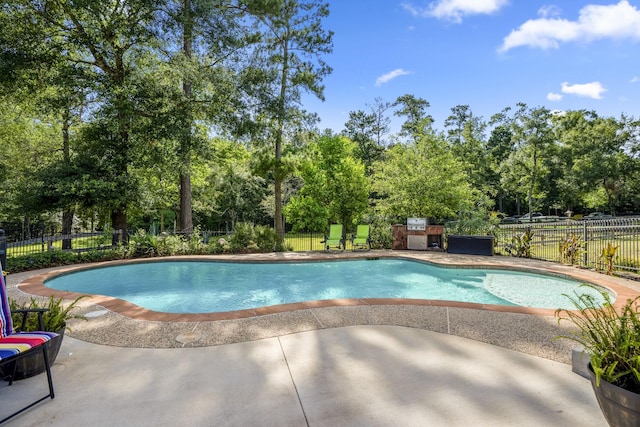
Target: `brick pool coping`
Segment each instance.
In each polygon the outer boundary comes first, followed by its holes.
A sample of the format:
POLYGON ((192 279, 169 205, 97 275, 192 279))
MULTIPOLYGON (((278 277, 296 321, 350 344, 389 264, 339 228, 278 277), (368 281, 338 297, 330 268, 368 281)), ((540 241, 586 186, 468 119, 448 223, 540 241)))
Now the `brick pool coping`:
MULTIPOLYGON (((93 295, 81 300, 76 313, 89 317, 87 321, 72 319, 67 333, 76 338, 95 343, 115 346, 167 348, 208 346, 248 341, 317 329, 358 325, 388 325, 412 327, 465 337, 566 363, 570 363, 570 353, 575 344, 566 340, 555 340, 557 336, 567 334, 567 326, 559 325, 553 309, 546 309, 434 300, 396 299, 346 299, 314 301, 219 313, 180 314, 156 312, 113 297, 93 295)), ((11 297, 23 301, 32 296, 48 297, 52 295, 71 301, 81 294, 54 290, 43 286, 46 280, 59 275, 83 269, 140 262, 183 261, 282 262, 316 261, 373 258, 390 258, 422 261, 441 266, 506 269, 553 274, 603 286, 615 293, 617 306, 640 294, 640 282, 609 276, 588 270, 549 262, 500 256, 493 257, 449 254, 440 252, 384 251, 326 253, 322 252, 170 257, 114 261, 72 266, 10 275, 8 279, 8 292, 11 297)))
MULTIPOLYGON (((563 276, 603 286, 614 292, 616 299, 614 306, 621 306, 627 299, 640 295, 640 292, 629 287, 634 282, 570 266, 541 261, 497 256, 491 257, 482 256, 454 255, 440 252, 376 251, 367 252, 350 252, 324 253, 320 252, 235 255, 176 256, 144 259, 121 260, 64 267, 32 276, 22 281, 18 286, 21 291, 34 295, 48 297, 52 295, 67 300, 72 300, 84 294, 57 290, 45 287, 44 283, 54 277, 76 271, 101 267, 146 262, 181 261, 282 262, 336 260, 343 259, 391 258, 417 260, 441 266, 464 268, 488 268, 545 273, 563 276)), ((184 314, 160 312, 146 309, 121 299, 99 295, 92 295, 84 301, 95 304, 132 319, 165 322, 219 321, 261 316, 306 309, 338 306, 407 305, 453 307, 548 316, 554 316, 555 309, 508 306, 441 300, 385 298, 339 299, 301 302, 264 307, 223 312, 184 314)))

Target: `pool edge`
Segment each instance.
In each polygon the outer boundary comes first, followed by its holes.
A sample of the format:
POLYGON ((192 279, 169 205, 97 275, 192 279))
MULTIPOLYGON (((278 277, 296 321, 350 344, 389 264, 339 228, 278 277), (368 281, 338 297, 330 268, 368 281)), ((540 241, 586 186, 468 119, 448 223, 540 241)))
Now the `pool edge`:
MULTIPOLYGON (((543 261, 497 256, 490 257, 450 254, 438 252, 394 251, 383 250, 379 251, 328 253, 309 252, 305 253, 291 252, 262 254, 178 256, 110 261, 64 267, 31 276, 25 279, 16 286, 19 290, 28 294, 45 297, 53 296, 67 300, 72 300, 84 294, 55 290, 44 286, 45 281, 57 276, 80 270, 135 263, 170 261, 217 261, 240 262, 292 262, 361 259, 371 258, 404 259, 425 262, 445 267, 486 268, 533 272, 562 276, 601 286, 611 291, 616 297, 613 307, 621 307, 627 299, 640 295, 640 292, 621 284, 628 280, 605 275, 584 269, 543 261)), ((385 298, 347 299, 312 301, 225 312, 199 313, 188 314, 159 312, 143 308, 124 300, 102 295, 91 295, 83 301, 97 305, 131 319, 162 322, 197 322, 241 319, 315 308, 354 306, 408 305, 461 308, 543 316, 554 316, 556 309, 551 309, 483 304, 441 300, 416 300, 385 298)))

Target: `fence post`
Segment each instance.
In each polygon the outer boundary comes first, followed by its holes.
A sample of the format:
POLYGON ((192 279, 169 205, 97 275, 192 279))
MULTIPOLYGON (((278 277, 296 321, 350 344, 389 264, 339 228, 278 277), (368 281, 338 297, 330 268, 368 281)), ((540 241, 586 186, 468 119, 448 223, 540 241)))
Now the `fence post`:
POLYGON ((587 220, 583 221, 583 237, 584 247, 583 260, 583 264, 586 268, 588 265, 588 243, 587 236, 588 238, 587 227, 587 220))
MULTIPOLYGON (((0 229, 0 263, 1 265, 0 270, 8 268, 7 267, 7 241, 4 229, 0 229)), ((1 270, 0 274, 2 274, 1 270)))
POLYGON ((41 243, 41 252, 45 253, 45 225, 43 222, 42 226, 41 243))

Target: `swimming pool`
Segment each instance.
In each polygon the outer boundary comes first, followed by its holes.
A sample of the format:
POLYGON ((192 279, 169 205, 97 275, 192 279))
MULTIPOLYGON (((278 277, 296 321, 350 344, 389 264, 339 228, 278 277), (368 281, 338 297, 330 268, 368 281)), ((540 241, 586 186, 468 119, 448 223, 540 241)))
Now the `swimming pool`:
POLYGON ((298 302, 335 299, 393 298, 443 300, 541 308, 572 308, 564 294, 572 294, 576 291, 593 293, 597 299, 598 294, 589 288, 580 288, 581 282, 559 277, 508 270, 477 269, 442 267, 416 261, 396 259, 262 263, 205 261, 180 261, 146 262, 89 269, 58 276, 46 281, 44 286, 57 290, 104 295, 122 299, 147 309, 167 313, 199 313, 224 312, 298 302))

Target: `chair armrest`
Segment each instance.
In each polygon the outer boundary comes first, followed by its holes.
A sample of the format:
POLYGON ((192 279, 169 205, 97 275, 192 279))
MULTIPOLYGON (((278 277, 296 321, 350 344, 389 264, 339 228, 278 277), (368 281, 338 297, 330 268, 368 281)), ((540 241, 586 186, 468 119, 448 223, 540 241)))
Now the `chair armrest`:
POLYGON ((26 323, 27 318, 29 313, 36 313, 38 316, 38 322, 39 330, 44 331, 43 313, 50 311, 48 308, 31 308, 29 309, 22 309, 12 310, 12 313, 17 313, 22 314, 22 320, 20 328, 21 331, 25 329, 26 323))
POLYGON ((49 311, 49 309, 47 308, 32 308, 28 309, 20 309, 12 310, 12 313, 21 313, 23 314, 43 312, 42 313, 49 311))

